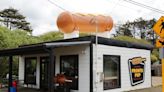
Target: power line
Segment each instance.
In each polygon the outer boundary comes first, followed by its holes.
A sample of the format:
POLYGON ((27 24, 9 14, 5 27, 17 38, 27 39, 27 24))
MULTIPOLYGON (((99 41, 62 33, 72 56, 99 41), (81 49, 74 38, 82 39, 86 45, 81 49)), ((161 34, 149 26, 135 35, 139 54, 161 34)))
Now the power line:
MULTIPOLYGON (((68 11, 68 12, 70 11, 66 9, 56 3, 51 1, 52 0, 47 0, 48 2, 55 6, 64 11, 68 11)), ((117 1, 119 2, 115 3, 115 7, 114 5, 113 9, 117 7, 117 5, 121 5, 120 4, 118 4, 122 1, 120 0, 117 1)), ((88 20, 78 15, 74 14, 71 15, 75 15, 75 16, 85 20, 88 20)), ((127 7, 123 5, 122 4, 121 6, 125 7, 130 9, 132 8, 127 7)), ((95 19, 95 17, 92 18, 95 19)), ((112 14, 112 11, 111 12, 112 14)))
POLYGON ((164 11, 150 6, 144 4, 131 0, 123 0, 126 2, 130 3, 134 5, 139 6, 143 8, 148 9, 155 12, 159 13, 164 14, 164 11))
MULTIPOLYGON (((64 11, 68 11, 69 12, 68 10, 62 7, 55 3, 50 0, 46 0, 49 2, 54 5, 60 9, 64 11)), ((72 15, 73 15, 82 19, 86 20, 88 20, 78 15, 72 13, 72 15)), ((93 19, 95 19, 95 16, 93 16, 93 19)))
MULTIPOLYGON (((130 0, 123 0, 126 2, 139 6, 150 10, 153 11, 164 14, 164 11, 151 7, 137 2, 130 0)), ((70 11, 62 7, 56 3, 51 1, 52 0, 47 0, 48 2, 54 5, 60 9, 64 11, 70 11)), ((122 0, 118 0, 118 1, 113 8, 113 9, 116 8, 117 5, 120 5, 125 7, 127 7, 118 3, 122 0)), ((129 7, 128 7, 126 8, 133 9, 129 7)), ((113 11, 112 9, 111 13, 113 11)), ((78 17, 80 17, 79 15, 78 17)))
MULTIPOLYGON (((164 11, 151 7, 137 2, 130 0, 123 0, 125 1, 138 6, 148 9, 152 11, 156 11, 155 12, 164 14, 164 11)), ((66 9, 56 3, 51 1, 52 0, 46 0, 49 2, 60 9, 64 11, 65 11, 69 12, 70 11, 66 9)), ((123 6, 127 8, 132 9, 132 8, 122 5, 120 3, 121 0, 118 0, 118 1, 114 7, 113 7, 114 9, 117 5, 117 4, 123 6)), ((82 19, 86 20, 88 20, 78 15, 74 14, 71 14, 82 19)), ((94 15, 93 18, 94 19, 95 19, 94 15)))
POLYGON ((118 0, 117 2, 112 9, 110 13, 111 14, 117 6, 121 1, 122 0, 118 0))
POLYGON ((69 11, 64 8, 55 3, 50 0, 47 0, 48 2, 54 5, 64 11, 69 11))

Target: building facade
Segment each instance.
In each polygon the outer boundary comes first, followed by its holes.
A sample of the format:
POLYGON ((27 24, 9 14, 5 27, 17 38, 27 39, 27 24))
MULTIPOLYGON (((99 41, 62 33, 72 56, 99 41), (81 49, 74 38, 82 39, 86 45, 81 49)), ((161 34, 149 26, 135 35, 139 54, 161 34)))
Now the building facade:
POLYGON ((19 55, 19 80, 24 87, 34 88, 44 90, 50 92, 54 92, 50 88, 58 88, 58 83, 54 82, 53 78, 59 74, 63 74, 70 80, 73 82, 65 84, 71 89, 71 92, 118 92, 127 91, 151 87, 151 66, 150 55, 152 46, 127 42, 123 41, 114 40, 106 38, 92 36, 83 37, 63 40, 49 42, 30 45, 22 46, 18 48, 0 51, 1 56, 10 54, 15 55, 19 55), (47 53, 45 47, 51 48, 51 54, 47 53), (43 45, 44 49, 41 49, 43 45))

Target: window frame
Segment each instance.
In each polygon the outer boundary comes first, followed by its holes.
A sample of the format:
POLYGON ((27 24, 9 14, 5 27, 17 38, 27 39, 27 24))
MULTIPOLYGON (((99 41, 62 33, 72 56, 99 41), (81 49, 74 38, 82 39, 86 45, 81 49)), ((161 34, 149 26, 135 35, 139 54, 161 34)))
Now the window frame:
POLYGON ((118 83, 119 83, 118 87, 105 89, 104 86, 104 79, 103 82, 103 90, 110 90, 114 89, 121 88, 121 56, 119 55, 110 55, 104 54, 103 57, 103 68, 104 78, 105 80, 105 73, 104 69, 105 65, 104 67, 105 57, 118 57, 118 61, 119 59, 118 63, 117 68, 118 66, 118 83))
POLYGON ((77 84, 77 88, 71 90, 79 90, 79 55, 78 54, 74 54, 72 55, 61 55, 60 58, 60 73, 62 73, 62 57, 76 57, 77 62, 76 60, 77 63, 78 71, 77 74, 78 78, 77 82, 78 80, 77 84))
POLYGON ((24 64, 25 69, 23 70, 25 71, 24 74, 24 82, 25 84, 29 84, 36 85, 37 84, 36 81, 37 77, 36 79, 37 75, 35 77, 35 82, 33 83, 28 83, 27 80, 28 82, 27 77, 27 71, 26 73, 27 69, 26 68, 27 62, 30 62, 27 60, 34 59, 36 60, 35 69, 36 67, 36 73, 37 71, 37 57, 25 57, 24 60, 25 63, 24 64))

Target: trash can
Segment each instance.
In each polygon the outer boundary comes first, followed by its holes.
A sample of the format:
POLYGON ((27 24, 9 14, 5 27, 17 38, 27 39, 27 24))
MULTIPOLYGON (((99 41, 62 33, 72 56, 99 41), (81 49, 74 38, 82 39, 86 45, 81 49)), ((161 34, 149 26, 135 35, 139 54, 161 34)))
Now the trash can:
POLYGON ((13 81, 12 83, 12 87, 15 88, 16 91, 13 92, 17 92, 17 81, 13 81))
POLYGON ((13 81, 12 84, 13 87, 17 88, 17 82, 15 81, 13 81))
POLYGON ((16 92, 16 88, 14 87, 10 87, 10 92, 16 92))

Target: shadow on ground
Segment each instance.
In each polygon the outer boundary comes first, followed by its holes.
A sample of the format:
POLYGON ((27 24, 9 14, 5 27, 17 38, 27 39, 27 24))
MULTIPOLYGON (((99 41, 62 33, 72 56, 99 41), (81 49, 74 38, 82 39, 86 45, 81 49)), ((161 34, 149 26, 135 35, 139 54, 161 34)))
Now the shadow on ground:
POLYGON ((156 86, 158 87, 154 87, 143 89, 131 91, 126 91, 129 92, 162 92, 162 86, 156 86))

